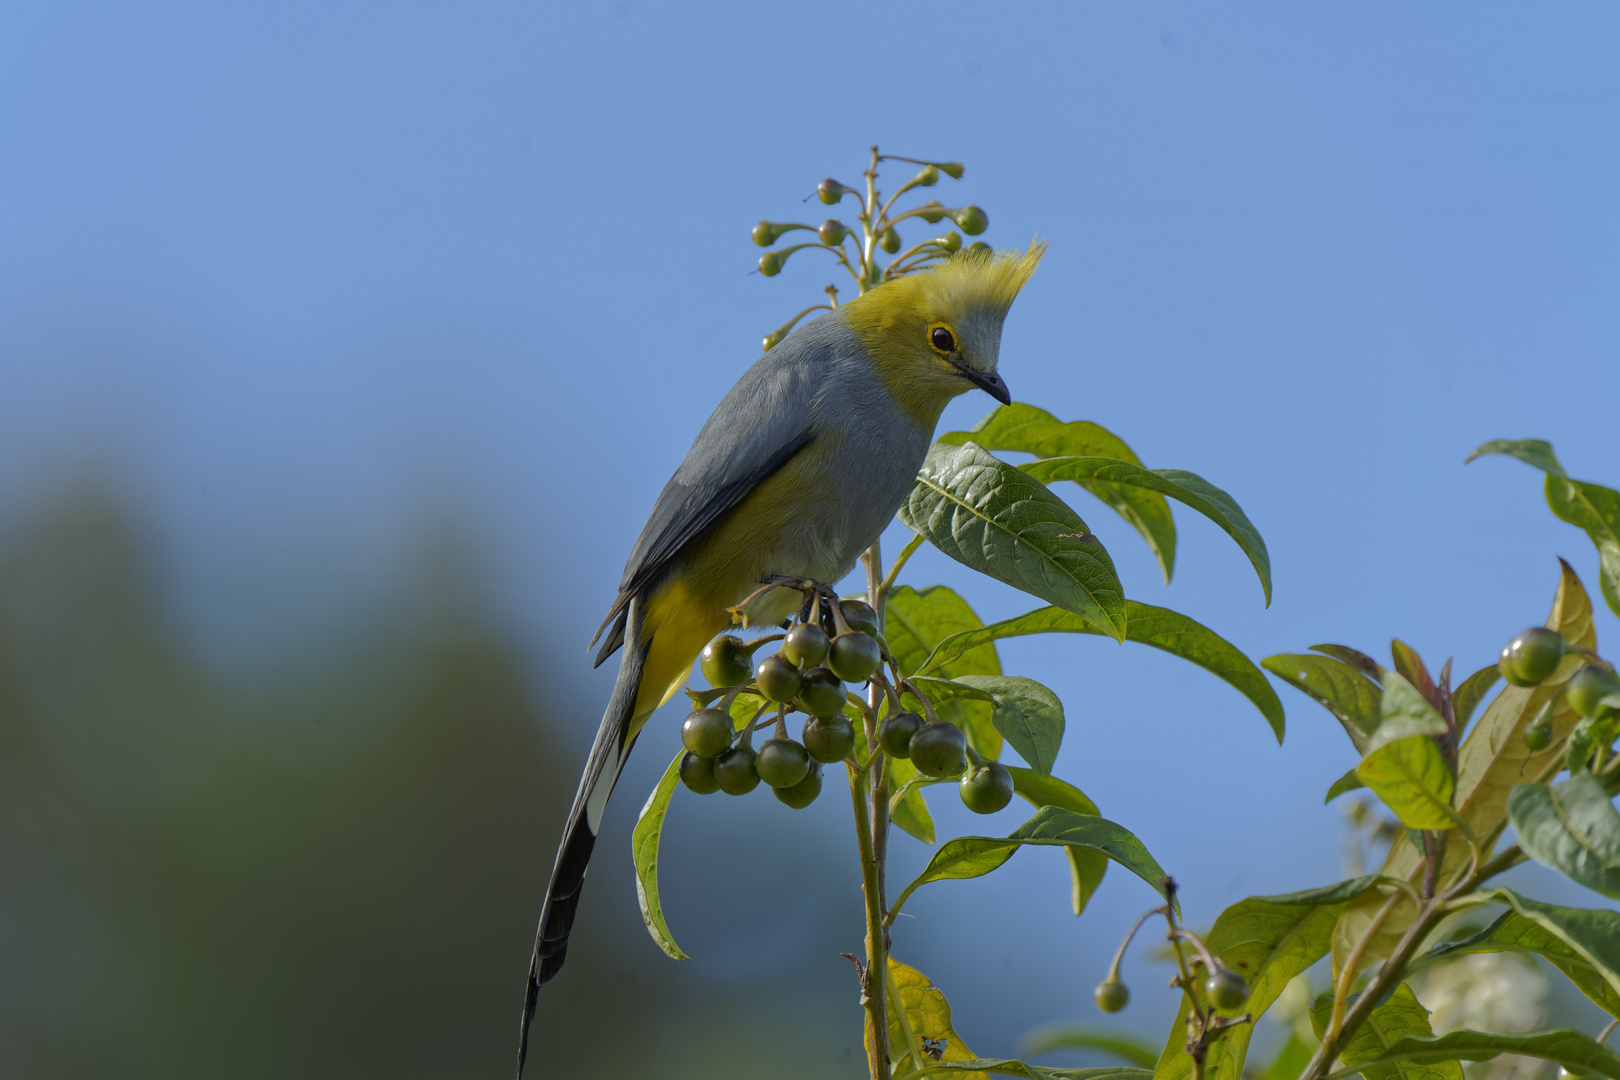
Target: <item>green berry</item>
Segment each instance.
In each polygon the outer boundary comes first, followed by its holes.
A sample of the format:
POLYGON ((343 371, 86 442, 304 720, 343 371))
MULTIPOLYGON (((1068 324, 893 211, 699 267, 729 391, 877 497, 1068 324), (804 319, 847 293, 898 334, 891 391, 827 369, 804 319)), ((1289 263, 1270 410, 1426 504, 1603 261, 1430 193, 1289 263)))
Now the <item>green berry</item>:
POLYGON ((973 205, 958 210, 950 216, 963 232, 969 235, 978 235, 984 232, 988 225, 988 217, 982 209, 973 205))
POLYGON ((1013 779, 1009 771, 998 762, 988 762, 975 769, 971 769, 964 773, 959 783, 960 797, 969 810, 982 814, 990 814, 1005 808, 1010 802, 1014 793, 1013 779))
POLYGON ((936 778, 954 775, 962 770, 965 761, 966 739, 961 729, 952 724, 943 722, 932 722, 923 725, 911 738, 909 748, 911 761, 922 774, 936 778))
POLYGON ((827 666, 837 677, 846 682, 863 683, 877 671, 882 661, 881 650, 875 638, 864 632, 852 631, 832 638, 827 659, 827 666))
POLYGON ((987 255, 991 253, 992 249, 990 245, 982 241, 975 241, 964 249, 967 253, 979 255, 987 255))
POLYGON ((768 221, 760 221, 753 229, 751 235, 753 242, 759 247, 768 247, 779 237, 780 233, 774 224, 768 221))
POLYGON ((773 791, 778 800, 795 809, 802 809, 808 806, 820 793, 822 786, 822 770, 819 764, 813 762, 802 780, 789 787, 776 787, 773 791))
POLYGON ((744 642, 734 635, 723 635, 710 641, 703 649, 700 659, 701 672, 713 687, 730 687, 749 680, 751 665, 751 654, 744 642))
POLYGON ((892 757, 909 759, 911 738, 923 727, 922 718, 915 713, 901 712, 890 716, 883 720, 878 729, 878 741, 881 748, 892 757))
POLYGON ((710 758, 716 757, 729 746, 734 728, 731 717, 724 711, 712 708, 693 711, 683 722, 681 728, 682 741, 687 750, 701 757, 710 758))
POLYGON ((817 189, 817 196, 823 204, 830 205, 838 204, 844 194, 853 190, 831 178, 827 178, 819 183, 817 189))
POLYGON ((822 663, 829 649, 829 637, 819 626, 803 623, 793 627, 788 631, 780 650, 790 661, 802 668, 812 668, 822 663))
POLYGON ((1552 732, 1550 717, 1545 715, 1525 729, 1522 736, 1525 744, 1532 752, 1539 752, 1546 749, 1551 744, 1552 732))
POLYGON ((878 631, 876 611, 863 600, 841 600, 839 604, 840 613, 850 629, 873 635, 878 631))
POLYGON ((1565 641, 1557 631, 1544 627, 1532 627, 1519 634, 1502 649, 1498 670, 1511 685, 1523 687, 1538 685, 1553 674, 1565 654, 1565 641))
POLYGON ((1573 709, 1584 717, 1593 717, 1601 710, 1603 697, 1612 694, 1620 694, 1620 680, 1608 668, 1592 664, 1588 664, 1578 669, 1570 678, 1565 687, 1565 698, 1573 709))
POLYGON ((756 768, 756 753, 748 747, 735 747, 714 760, 713 773, 719 789, 730 795, 742 795, 751 791, 758 785, 760 778, 756 768))
POLYGON ((835 247, 841 244, 849 233, 849 229, 836 219, 828 219, 817 230, 818 236, 822 243, 835 247))
POLYGON ((879 235, 878 242, 883 251, 892 254, 899 251, 901 244, 901 239, 897 231, 892 228, 887 228, 879 235))
POLYGON ((803 780, 810 767, 810 759, 804 747, 789 739, 773 738, 762 745, 755 760, 755 768, 760 779, 774 788, 790 787, 803 780))
POLYGON ((1204 989, 1210 1001, 1218 1008, 1224 1010, 1233 1010, 1240 1007, 1247 1001, 1249 994, 1249 987, 1243 978, 1232 971, 1221 969, 1211 974, 1204 983, 1204 989))
POLYGON ((773 654, 760 663, 756 672, 756 680, 759 690, 771 701, 785 703, 797 696, 802 684, 802 676, 797 667, 780 654, 773 654))
POLYGON ((710 794, 720 789, 715 773, 715 759, 708 757, 704 757, 689 751, 683 756, 679 768, 679 776, 686 787, 697 794, 710 794))
POLYGON ((960 234, 953 230, 942 236, 931 241, 949 253, 954 253, 960 249, 962 243, 962 239, 960 234))
POLYGON ((806 713, 816 717, 831 717, 841 715, 846 702, 846 692, 843 684, 828 668, 818 667, 804 673, 800 692, 796 700, 799 707, 806 713))
POLYGON ((1116 976, 1111 976, 1097 985, 1094 991, 1094 999, 1099 1009, 1106 1013, 1116 1013, 1124 1009, 1129 1002, 1130 994, 1127 986, 1116 976))
POLYGON ((780 272, 783 260, 781 253, 777 252, 767 252, 761 256, 758 262, 758 268, 761 274, 766 277, 775 276, 780 272))
POLYGON ((813 716, 805 722, 801 737, 803 744, 810 756, 819 762, 830 763, 841 761, 848 757, 854 748, 855 736, 853 726, 847 717, 840 715, 825 717, 813 716))

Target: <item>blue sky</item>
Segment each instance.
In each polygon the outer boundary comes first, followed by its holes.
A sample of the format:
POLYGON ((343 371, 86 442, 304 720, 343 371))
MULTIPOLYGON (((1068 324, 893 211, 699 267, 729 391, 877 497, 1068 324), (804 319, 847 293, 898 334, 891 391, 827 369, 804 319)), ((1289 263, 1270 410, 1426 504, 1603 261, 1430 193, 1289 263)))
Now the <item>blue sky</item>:
MULTIPOLYGON (((658 5, 617 4, 11 4, 0 23, 0 527, 87 471, 122 484, 153 539, 176 622, 224 675, 260 678, 389 602, 425 526, 452 517, 484 555, 490 604, 577 713, 582 750, 612 679, 583 652, 651 502, 712 407, 772 329, 836 277, 804 254, 773 280, 753 274, 752 222, 824 212, 799 200, 828 172, 853 184, 869 147, 968 164, 934 194, 987 208, 992 243, 1053 245, 1007 322, 1001 368, 1017 399, 1113 428, 1152 466, 1191 469, 1234 494, 1268 540, 1277 590, 1269 611, 1241 553, 1211 525, 1182 512, 1181 560, 1168 590, 1135 536, 1081 492, 1072 499, 1113 552, 1129 595, 1199 617, 1256 657, 1333 640, 1381 653, 1395 634, 1467 673, 1548 608, 1560 553, 1596 588, 1592 546, 1545 510, 1537 473, 1502 458, 1461 466, 1467 451, 1491 437, 1549 437, 1575 477, 1620 484, 1620 74, 1613 63, 1620 13, 1603 4, 1088 4, 658 5)), ((1242 895, 1317 885, 1336 877, 1338 814, 1319 797, 1353 757, 1328 715, 1285 688, 1290 737, 1280 750, 1244 700, 1204 674, 1143 650, 1065 639, 1007 645, 1007 669, 1045 678, 1067 703, 1070 733, 1058 768, 1147 841, 1204 919, 1242 895)), ((1008 903, 1027 935, 916 951, 941 984, 1010 949, 1080 1011, 1105 950, 1150 895, 1120 875, 1076 931, 1058 865, 1028 856, 1003 875, 916 900, 913 913, 949 925, 980 904, 1008 903), (1034 933, 1066 934, 1074 949, 1030 950, 1034 933)), ((913 562, 913 583, 957 582, 988 619, 1036 605, 930 554, 913 562)), ((673 717, 645 741, 609 823, 622 834, 675 743, 673 717)), ((1011 982, 956 995, 1011 1032, 1011 982)), ((979 394, 953 404, 945 424, 967 427, 993 405, 979 394)), ((835 834, 845 821, 825 805, 791 828, 835 834)), ((945 828, 986 828, 944 808, 945 828)), ((742 811, 705 804, 693 821, 742 811)))

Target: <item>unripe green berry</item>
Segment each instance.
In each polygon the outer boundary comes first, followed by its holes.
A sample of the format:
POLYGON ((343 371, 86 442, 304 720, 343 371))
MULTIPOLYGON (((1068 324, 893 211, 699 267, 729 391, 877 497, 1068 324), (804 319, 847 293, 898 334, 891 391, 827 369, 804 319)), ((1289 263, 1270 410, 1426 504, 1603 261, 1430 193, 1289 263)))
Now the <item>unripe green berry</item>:
POLYGON ((892 715, 883 720, 878 729, 878 741, 881 748, 892 757, 909 758, 911 738, 924 726, 921 717, 912 712, 900 712, 892 715))
POLYGON ((1551 744, 1552 732, 1550 716, 1543 716, 1523 731, 1523 739, 1526 746, 1533 752, 1539 752, 1546 749, 1551 744))
POLYGON ((853 726, 847 717, 841 714, 827 717, 813 716, 805 722, 801 737, 803 744, 810 756, 820 763, 831 763, 841 761, 848 757, 854 748, 855 735, 853 726))
POLYGON ((818 229, 818 236, 822 243, 835 247, 841 244, 849 233, 849 229, 836 219, 828 219, 818 229))
POLYGON ((1573 709, 1584 717, 1594 717, 1603 708, 1602 699, 1611 694, 1620 694, 1620 680, 1608 668, 1593 664, 1588 664, 1578 669, 1570 678, 1565 688, 1565 698, 1573 709))
POLYGON ((972 204, 957 211, 951 215, 953 220, 966 235, 978 235, 984 232, 988 225, 988 217, 982 209, 972 204))
POLYGON ((839 601, 839 612, 850 629, 873 635, 878 632, 876 611, 865 601, 852 599, 839 601))
POLYGON ((755 762, 755 767, 760 779, 774 788, 790 787, 802 780, 811 766, 810 759, 804 747, 789 739, 774 738, 762 744, 755 762))
POLYGON ((846 692, 843 684, 828 668, 818 667, 803 673, 803 682, 796 702, 803 711, 815 717, 829 717, 841 715, 846 702, 846 692))
POLYGON ((961 249, 962 239, 960 234, 953 230, 942 236, 937 238, 932 242, 948 252, 953 253, 961 249))
POLYGON ((819 764, 813 762, 802 780, 793 786, 772 788, 778 800, 794 809, 802 809, 810 805, 820 793, 822 786, 822 770, 819 764))
POLYGON ((827 667, 840 679, 847 682, 863 683, 876 672, 882 663, 881 650, 875 638, 865 632, 853 631, 832 638, 827 659, 827 667))
POLYGON ((886 252, 892 254, 898 252, 901 246, 901 238, 896 230, 890 228, 884 230, 878 237, 879 246, 886 252))
POLYGON ((976 241, 967 246, 964 250, 968 253, 976 255, 987 255, 991 253, 992 249, 990 245, 982 241, 976 241))
POLYGON ((817 189, 817 195, 821 202, 827 205, 833 205, 838 203, 846 192, 852 190, 832 178, 827 178, 819 183, 817 189))
POLYGON ((756 682, 761 693, 772 702, 785 703, 796 697, 802 685, 802 677, 798 668, 780 654, 774 654, 761 661, 756 672, 756 682))
POLYGON ((932 722, 923 725, 912 737, 909 745, 910 759, 919 772, 931 777, 938 778, 956 774, 962 770, 965 761, 966 739, 961 729, 952 724, 943 722, 932 722))
POLYGON ((826 657, 829 647, 829 637, 818 625, 803 623, 794 626, 788 631, 782 644, 781 651, 790 661, 802 668, 812 668, 822 663, 826 657))
POLYGON ((719 784, 715 774, 715 759, 688 752, 683 755, 679 768, 680 779, 687 788, 698 794, 709 794, 719 790, 719 784))
POLYGON ((1129 1002, 1130 996, 1128 988, 1117 976, 1111 976, 1097 985, 1094 991, 1094 999, 1099 1009, 1106 1013, 1116 1013, 1124 1009, 1129 1002))
POLYGON ((1553 674, 1565 654, 1565 641, 1557 631, 1544 627, 1532 627, 1519 634, 1502 649, 1498 670, 1511 685, 1523 687, 1538 685, 1553 674))
POLYGON ((742 795, 751 791, 758 785, 760 778, 756 768, 756 753, 748 747, 735 747, 714 760, 713 773, 719 789, 730 795, 742 795))
POLYGON ((1209 1000, 1218 1008, 1224 1010, 1233 1010, 1239 1008, 1247 1001, 1249 994, 1249 987, 1243 978, 1230 970, 1220 969, 1212 973, 1205 981, 1204 988, 1209 1000))
POLYGON ((780 272, 783 260, 780 252, 767 252, 761 256, 758 262, 758 269, 763 276, 775 276, 780 272))
POLYGON ((686 717, 681 726, 681 739, 687 750, 702 757, 715 758, 729 746, 734 728, 731 717, 724 711, 712 707, 694 711, 686 717))
POLYGON ((962 777, 959 783, 959 792, 964 805, 974 812, 982 814, 994 813, 1006 807, 1010 802, 1014 793, 1013 779, 1009 771, 998 762, 988 762, 975 769, 969 769, 962 777))
POLYGON ((769 247, 777 239, 780 234, 774 224, 768 221, 761 221, 753 227, 751 235, 753 242, 759 247, 769 247))
POLYGON ((700 667, 705 678, 715 687, 731 687, 746 681, 750 677, 751 655, 744 642, 734 635, 724 635, 711 640, 704 648, 700 657, 700 667))

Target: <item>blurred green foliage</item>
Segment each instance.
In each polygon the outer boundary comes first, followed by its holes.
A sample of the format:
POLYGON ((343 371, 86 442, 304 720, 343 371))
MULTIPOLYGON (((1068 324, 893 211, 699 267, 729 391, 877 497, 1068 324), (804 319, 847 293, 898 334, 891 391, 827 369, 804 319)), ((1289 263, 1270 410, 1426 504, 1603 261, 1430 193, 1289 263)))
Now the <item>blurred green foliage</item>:
MULTIPOLYGON (((0 1075, 40 1077, 503 1076, 511 1063, 521 984, 556 827, 573 792, 580 748, 557 737, 514 651, 486 621, 453 567, 422 571, 415 616, 335 644, 318 664, 250 688, 226 684, 196 662, 167 623, 158 582, 115 498, 84 496, 5 530, 0 545, 0 1075)), ((857 1075, 860 1061, 841 1049, 850 1021, 746 984, 722 986, 666 961, 640 934, 604 942, 608 919, 581 921, 578 963, 542 1002, 533 1054, 539 1076, 753 1076, 767 1059, 775 1077, 857 1075)))

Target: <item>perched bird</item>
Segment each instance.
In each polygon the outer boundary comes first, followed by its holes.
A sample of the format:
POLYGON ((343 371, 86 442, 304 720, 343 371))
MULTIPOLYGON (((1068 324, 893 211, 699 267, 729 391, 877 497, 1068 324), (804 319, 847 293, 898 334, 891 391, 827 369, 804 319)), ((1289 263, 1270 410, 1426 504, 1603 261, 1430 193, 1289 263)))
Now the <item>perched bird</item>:
MULTIPOLYGON (((654 711, 681 688, 703 646, 733 622, 729 612, 776 574, 833 583, 842 578, 878 537, 912 488, 945 404, 965 391, 980 388, 1005 405, 1012 400, 996 369, 1004 317, 1045 251, 1038 243, 1023 253, 962 253, 931 269, 888 281, 789 334, 749 368, 716 408, 662 492, 629 557, 616 599, 592 643, 609 631, 596 665, 623 645, 619 674, 570 811, 541 914, 527 983, 517 1068, 520 1077, 537 993, 562 967, 585 873, 609 795, 642 727, 654 711)), ((751 601, 744 615, 751 626, 780 622, 799 606, 801 593, 777 587, 751 601)))

